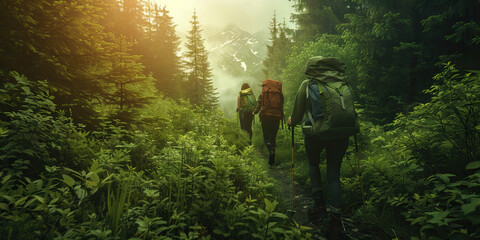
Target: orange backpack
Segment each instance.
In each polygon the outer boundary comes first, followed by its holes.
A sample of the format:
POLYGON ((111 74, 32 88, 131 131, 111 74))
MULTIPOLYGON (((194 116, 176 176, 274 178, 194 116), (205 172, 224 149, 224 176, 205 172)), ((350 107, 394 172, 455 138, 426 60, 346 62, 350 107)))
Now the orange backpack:
POLYGON ((274 120, 278 120, 283 119, 283 104, 284 100, 282 92, 282 83, 279 81, 268 79, 263 81, 262 88, 262 105, 260 114, 260 118, 266 118, 274 120))

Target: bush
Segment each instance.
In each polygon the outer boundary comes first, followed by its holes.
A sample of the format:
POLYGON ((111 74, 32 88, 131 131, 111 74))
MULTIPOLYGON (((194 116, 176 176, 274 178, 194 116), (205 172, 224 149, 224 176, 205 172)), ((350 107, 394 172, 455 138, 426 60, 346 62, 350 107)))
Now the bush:
POLYGON ((150 118, 144 117, 126 127, 126 123, 101 119, 98 130, 91 132, 84 131, 61 112, 55 111, 55 106, 42 85, 33 90, 30 83, 23 77, 13 74, 17 82, 8 84, 1 90, 2 104, 12 103, 17 104, 19 109, 6 112, 2 122, 0 134, 2 165, 0 195, 0 233, 8 239, 173 239, 308 239, 307 228, 291 224, 287 216, 277 211, 277 202, 273 200, 271 180, 267 177, 253 148, 247 145, 248 136, 235 127, 231 120, 226 120, 220 112, 191 107, 183 102, 178 104, 164 99, 157 99, 169 111, 155 113, 150 118), (170 125, 153 119, 168 119, 170 125), (13 96, 18 96, 15 101, 7 101, 13 96))

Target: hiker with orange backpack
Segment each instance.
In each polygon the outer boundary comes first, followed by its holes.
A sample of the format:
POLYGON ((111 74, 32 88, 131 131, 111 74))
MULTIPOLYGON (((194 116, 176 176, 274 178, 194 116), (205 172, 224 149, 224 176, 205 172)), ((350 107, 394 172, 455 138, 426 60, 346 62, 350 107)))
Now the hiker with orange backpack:
POLYGON ((255 109, 255 114, 260 113, 259 115, 261 123, 264 142, 269 152, 269 165, 273 166, 275 159, 276 138, 280 123, 284 116, 283 110, 284 98, 282 91, 282 83, 279 81, 268 79, 262 82, 262 92, 259 96, 256 111, 255 109))
POLYGON ((309 164, 309 173, 311 185, 311 191, 314 202, 313 208, 308 211, 309 219, 315 223, 327 216, 326 206, 323 191, 319 166, 321 152, 326 149, 328 191, 328 208, 330 215, 327 235, 329 239, 343 239, 340 216, 341 212, 341 194, 340 171, 341 163, 348 146, 349 137, 358 133, 359 129, 358 121, 354 106, 353 94, 344 76, 345 69, 344 64, 336 58, 316 56, 311 58, 307 62, 305 73, 307 80, 303 81, 297 93, 291 117, 287 120, 287 124, 294 126, 302 123, 302 130, 304 134, 304 142, 309 164), (302 120, 305 114, 305 121, 302 120))
POLYGON ((237 98, 237 108, 236 110, 238 114, 240 122, 241 129, 249 133, 250 139, 250 144, 252 137, 252 123, 254 116, 254 111, 256 108, 256 100, 252 90, 248 83, 242 83, 241 90, 237 98))

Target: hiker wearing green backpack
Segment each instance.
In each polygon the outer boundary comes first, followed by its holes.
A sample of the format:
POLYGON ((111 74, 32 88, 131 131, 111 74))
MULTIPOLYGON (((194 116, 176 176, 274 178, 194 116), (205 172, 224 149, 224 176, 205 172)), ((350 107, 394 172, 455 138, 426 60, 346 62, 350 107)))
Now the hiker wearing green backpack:
POLYGON ((260 113, 259 115, 261 123, 264 142, 269 152, 269 165, 273 166, 275 158, 276 138, 280 123, 284 116, 283 110, 284 98, 282 91, 282 83, 279 81, 268 79, 262 82, 262 93, 259 95, 257 107, 254 114, 260 113))
POLYGON ((348 145, 349 137, 357 133, 359 129, 357 117, 354 107, 354 101, 352 92, 344 76, 345 69, 344 64, 336 58, 316 56, 311 58, 307 61, 305 72, 307 80, 303 81, 297 93, 292 113, 288 120, 289 125, 294 126, 302 123, 305 147, 309 163, 309 173, 311 184, 311 191, 314 202, 313 208, 308 210, 309 217, 312 222, 317 222, 328 215, 327 213, 319 166, 321 152, 326 149, 328 191, 328 208, 330 215, 327 235, 329 239, 342 239, 340 213, 341 215, 341 194, 340 171, 341 164, 348 145))
POLYGON ((252 137, 252 123, 254 116, 254 111, 256 107, 256 100, 252 90, 248 83, 242 83, 241 90, 237 98, 237 108, 236 110, 238 114, 240 122, 241 129, 249 133, 250 139, 250 144, 252 137))

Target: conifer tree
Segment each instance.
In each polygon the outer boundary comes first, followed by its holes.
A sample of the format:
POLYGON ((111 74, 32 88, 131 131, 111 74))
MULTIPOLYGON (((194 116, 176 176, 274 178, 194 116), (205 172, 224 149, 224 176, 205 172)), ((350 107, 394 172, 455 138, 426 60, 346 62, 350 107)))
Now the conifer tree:
POLYGON ((89 0, 81 1, 73 0, 71 1, 31 1, 27 4, 22 1, 12 1, 1 9, 0 20, 0 70, 6 74, 13 70, 26 75, 32 81, 48 81, 51 92, 55 97, 55 102, 61 109, 70 108, 75 119, 87 123, 91 117, 96 116, 91 103, 104 90, 98 77, 104 70, 104 65, 109 61, 112 44, 100 24, 104 16, 105 2, 89 0))
POLYGON ((313 40, 323 34, 337 34, 336 26, 345 21, 344 15, 355 11, 357 5, 355 0, 289 0, 294 2, 293 7, 296 12, 292 16, 293 21, 297 24, 297 30, 295 30, 296 40, 299 44, 303 44, 313 40))
POLYGON ((128 40, 137 42, 142 40, 144 31, 143 32, 143 27, 146 26, 146 20, 144 14, 144 7, 141 0, 123 0, 121 7, 122 7, 122 12, 119 26, 122 34, 126 36, 128 40))
POLYGON ((25 75, 32 81, 48 81, 51 94, 55 96, 54 100, 60 109, 71 110, 72 116, 78 121, 89 124, 98 114, 98 103, 119 104, 118 110, 130 108, 128 102, 141 102, 140 94, 129 94, 124 90, 134 91, 132 80, 142 79, 143 75, 137 58, 128 56, 126 44, 119 46, 119 38, 109 32, 118 28, 118 20, 121 7, 117 1, 111 0, 96 1, 92 0, 50 1, 33 1, 26 6, 23 1, 14 1, 5 8, 1 8, 0 21, 0 72, 6 74, 13 70, 25 75), (119 84, 114 81, 121 79, 131 85, 126 88, 124 84, 119 84), (115 97, 121 101, 114 101, 115 97), (121 97, 117 98, 114 93, 121 97))
POLYGON ((286 23, 278 24, 275 12, 270 25, 270 39, 271 45, 267 45, 267 56, 263 63, 265 67, 263 70, 266 78, 274 79, 279 80, 278 78, 282 71, 286 66, 286 61, 287 57, 290 52, 290 49, 293 44, 289 37, 287 32, 289 31, 286 26, 286 23))
POLYGON ((102 75, 103 85, 105 92, 102 96, 103 101, 106 105, 113 106, 113 108, 108 114, 112 117, 127 122, 131 120, 136 109, 148 102, 148 89, 151 89, 149 80, 150 79, 143 74, 143 65, 139 63, 139 56, 129 54, 131 43, 125 36, 120 36, 115 39, 116 50, 115 48, 111 58, 112 63, 106 66, 108 71, 102 75))
POLYGON ((187 91, 186 96, 190 101, 192 103, 198 105, 203 105, 206 107, 213 107, 219 104, 212 81, 212 72, 208 60, 208 55, 204 45, 204 40, 202 37, 201 32, 202 32, 198 18, 195 11, 190 22, 192 27, 188 33, 186 46, 187 50, 185 54, 186 61, 185 62, 185 66, 187 73, 186 89, 187 91))
POLYGON ((179 97, 180 93, 179 92, 180 59, 177 54, 179 49, 180 40, 176 33, 174 24, 171 16, 165 6, 161 9, 155 4, 151 28, 151 32, 146 45, 145 43, 146 48, 143 52, 143 57, 142 62, 146 67, 146 72, 151 72, 155 80, 155 85, 158 90, 171 97, 179 97))

